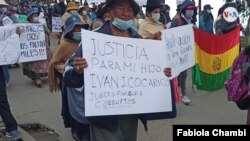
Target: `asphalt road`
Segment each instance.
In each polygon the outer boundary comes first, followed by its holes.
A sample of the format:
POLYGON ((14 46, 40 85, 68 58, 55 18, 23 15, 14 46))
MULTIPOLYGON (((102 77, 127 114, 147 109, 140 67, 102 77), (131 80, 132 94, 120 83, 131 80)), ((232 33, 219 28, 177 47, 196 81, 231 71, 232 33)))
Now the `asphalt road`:
MULTIPOLYGON (((246 116, 246 111, 240 111, 234 103, 227 101, 226 93, 224 89, 219 90, 214 92, 196 91, 196 93, 193 93, 191 87, 191 76, 189 73, 188 84, 187 83, 188 90, 188 94, 192 101, 191 105, 187 106, 181 103, 177 103, 177 117, 174 119, 151 121, 149 123, 149 130, 146 134, 141 124, 139 124, 138 141, 172 141, 172 125, 177 124, 200 124, 204 125, 217 124, 245 124, 246 116)), ((8 96, 12 111, 17 120, 19 124, 32 123, 39 123, 44 125, 55 130, 59 135, 61 141, 73 141, 69 129, 65 129, 60 115, 61 102, 61 98, 60 93, 56 93, 50 94, 48 88, 48 83, 47 79, 44 79, 44 88, 37 88, 31 80, 26 77, 22 75, 22 68, 15 68, 10 70, 11 76, 10 86, 7 90, 8 96)), ((52 47, 54 51, 57 47, 57 41, 52 37, 52 47)))

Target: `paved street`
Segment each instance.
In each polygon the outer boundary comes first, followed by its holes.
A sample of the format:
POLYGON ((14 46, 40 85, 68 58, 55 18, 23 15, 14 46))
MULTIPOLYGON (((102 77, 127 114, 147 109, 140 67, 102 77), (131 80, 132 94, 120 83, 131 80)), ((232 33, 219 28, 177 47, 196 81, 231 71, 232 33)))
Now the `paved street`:
MULTIPOLYGON (((138 141, 172 141, 172 125, 175 124, 245 124, 246 116, 246 111, 241 111, 237 108, 235 104, 227 101, 226 93, 224 89, 213 92, 198 91, 194 94, 191 89, 191 75, 189 75, 188 94, 193 102, 189 107, 181 103, 177 103, 177 118, 168 120, 164 120, 154 121, 149 122, 149 130, 147 135, 143 130, 141 123, 139 126, 138 141)), ((48 88, 48 83, 47 79, 44 79, 45 84, 43 88, 38 88, 34 85, 33 81, 29 80, 27 77, 23 76, 21 68, 15 68, 10 70, 11 72, 11 77, 10 86, 7 90, 9 100, 13 113, 17 120, 19 124, 32 123, 39 123, 51 128, 55 130, 59 135, 61 141, 73 141, 69 129, 65 129, 60 115, 61 101, 60 93, 56 93, 50 94, 48 88)), ((52 47, 55 51, 57 41, 52 38, 52 47)))

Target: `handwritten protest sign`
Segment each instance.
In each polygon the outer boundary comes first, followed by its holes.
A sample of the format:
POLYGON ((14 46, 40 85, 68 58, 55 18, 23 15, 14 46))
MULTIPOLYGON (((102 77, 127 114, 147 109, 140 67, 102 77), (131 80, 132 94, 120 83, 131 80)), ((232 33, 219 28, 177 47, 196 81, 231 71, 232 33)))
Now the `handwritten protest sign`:
POLYGON ((61 23, 61 17, 52 17, 52 32, 62 32, 61 23))
POLYGON ((46 46, 44 29, 42 25, 40 24, 21 24, 23 25, 18 25, 21 31, 20 42, 20 57, 19 62, 29 62, 34 61, 43 60, 47 59, 46 50, 46 46))
POLYGON ((14 26, 1 26, 0 29, 0 65, 4 65, 13 64, 17 62, 19 57, 20 47, 19 41, 19 37, 16 33, 16 27, 14 26))
POLYGON ((150 113, 172 111, 171 89, 170 88, 169 79, 165 76, 163 71, 167 64, 166 48, 164 46, 161 41, 127 38, 117 37, 84 30, 82 30, 82 39, 84 39, 83 50, 83 55, 87 60, 89 66, 84 72, 84 79, 86 116, 111 115, 146 113, 150 113))
POLYGON ((170 66, 172 70, 172 78, 173 78, 179 75, 180 73, 181 72, 195 65, 195 51, 194 38, 194 34, 193 29, 191 23, 190 25, 182 26, 175 28, 173 28, 162 31, 162 39, 167 50, 167 57, 170 62, 169 64, 169 68, 170 66))

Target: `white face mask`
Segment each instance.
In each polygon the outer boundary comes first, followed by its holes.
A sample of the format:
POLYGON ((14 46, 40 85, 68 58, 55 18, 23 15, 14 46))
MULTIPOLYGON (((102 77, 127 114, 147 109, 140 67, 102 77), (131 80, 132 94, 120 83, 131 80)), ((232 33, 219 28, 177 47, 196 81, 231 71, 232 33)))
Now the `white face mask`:
POLYGON ((153 13, 152 15, 152 19, 156 21, 159 21, 160 17, 160 13, 153 13))
POLYGON ((211 10, 207 10, 207 13, 211 13, 211 10))
POLYGON ((37 17, 33 17, 32 23, 33 22, 34 23, 38 23, 39 22, 39 18, 37 17))
POLYGON ((85 17, 88 13, 87 11, 82 11, 82 13, 85 17))

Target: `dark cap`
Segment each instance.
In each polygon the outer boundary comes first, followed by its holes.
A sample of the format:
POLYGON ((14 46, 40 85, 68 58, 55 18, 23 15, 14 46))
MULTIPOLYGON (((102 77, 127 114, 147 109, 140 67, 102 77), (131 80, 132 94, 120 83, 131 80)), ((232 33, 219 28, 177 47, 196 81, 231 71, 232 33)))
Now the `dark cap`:
POLYGON ((103 6, 104 11, 108 10, 106 9, 114 5, 115 4, 117 4, 125 1, 130 2, 131 5, 133 9, 134 15, 134 16, 138 14, 140 11, 140 7, 137 3, 137 2, 134 1, 136 0, 106 0, 104 7, 103 6))
POLYGON ((89 26, 88 24, 83 22, 84 21, 81 21, 80 17, 76 15, 71 15, 65 22, 65 31, 64 36, 68 34, 69 32, 73 31, 74 27, 77 25, 83 26, 86 30, 87 28, 88 30, 89 26))
POLYGON ((204 5, 203 8, 205 10, 209 10, 213 9, 213 6, 212 8, 210 4, 206 4, 208 5, 204 5))
POLYGON ((40 13, 37 8, 29 8, 27 11, 27 18, 29 19, 33 14, 37 13, 39 16, 40 13))
POLYGON ((162 1, 163 0, 147 0, 146 11, 147 13, 148 11, 151 12, 155 9, 158 8, 162 8, 164 5, 162 1))

